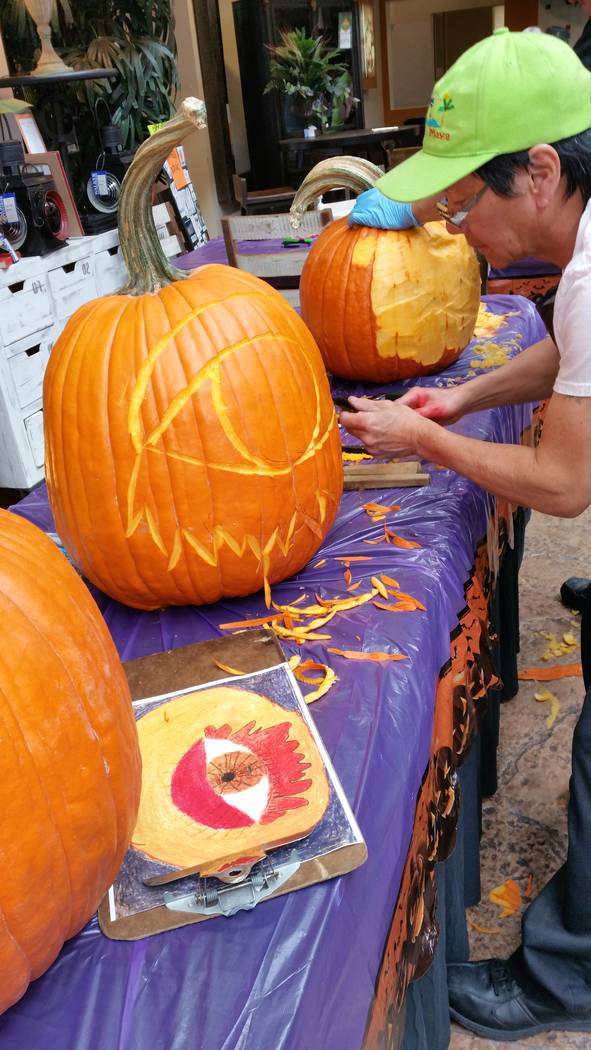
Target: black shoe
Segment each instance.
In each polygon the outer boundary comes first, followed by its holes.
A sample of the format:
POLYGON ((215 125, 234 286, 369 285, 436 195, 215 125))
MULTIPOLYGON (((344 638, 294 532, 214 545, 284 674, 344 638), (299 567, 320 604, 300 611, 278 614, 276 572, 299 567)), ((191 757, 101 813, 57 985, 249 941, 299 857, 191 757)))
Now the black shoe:
POLYGON ((560 591, 560 598, 563 605, 570 609, 578 611, 582 611, 587 599, 591 597, 591 580, 585 578, 571 577, 566 580, 562 585, 560 591))
POLYGON ((527 988, 518 982, 514 968, 508 960, 491 959, 486 961, 461 964, 451 964, 447 966, 450 1009, 451 1017, 463 1026, 479 1035, 501 1042, 510 1042, 550 1030, 581 1032, 591 1032, 591 1011, 579 1014, 570 1014, 551 996, 538 986, 527 981, 527 988))

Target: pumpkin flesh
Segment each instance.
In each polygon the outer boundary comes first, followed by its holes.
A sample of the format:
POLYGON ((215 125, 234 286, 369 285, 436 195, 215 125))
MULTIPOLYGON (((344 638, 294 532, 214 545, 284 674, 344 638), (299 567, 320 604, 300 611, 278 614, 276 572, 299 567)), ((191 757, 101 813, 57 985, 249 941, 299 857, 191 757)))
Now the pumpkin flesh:
POLYGON ((425 227, 399 231, 348 225, 346 217, 329 225, 315 242, 304 265, 300 289, 302 316, 314 336, 329 371, 344 378, 377 382, 405 379, 440 371, 456 359, 472 337, 480 299, 480 280, 477 259, 463 236, 449 234, 442 223, 429 223, 425 227))

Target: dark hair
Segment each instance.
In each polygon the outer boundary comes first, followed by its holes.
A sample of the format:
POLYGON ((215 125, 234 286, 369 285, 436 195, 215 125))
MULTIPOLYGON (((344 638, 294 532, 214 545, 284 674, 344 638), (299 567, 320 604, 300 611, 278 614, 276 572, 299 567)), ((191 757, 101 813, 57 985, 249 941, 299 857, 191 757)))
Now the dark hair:
MULTIPOLYGON (((579 189, 586 204, 591 197, 591 128, 580 133, 551 144, 556 151, 560 160, 561 174, 566 180, 565 198, 570 198, 579 189)), ((518 171, 529 168, 529 152, 527 150, 497 156, 474 172, 498 195, 504 197, 517 196, 513 186, 514 177, 518 171)))

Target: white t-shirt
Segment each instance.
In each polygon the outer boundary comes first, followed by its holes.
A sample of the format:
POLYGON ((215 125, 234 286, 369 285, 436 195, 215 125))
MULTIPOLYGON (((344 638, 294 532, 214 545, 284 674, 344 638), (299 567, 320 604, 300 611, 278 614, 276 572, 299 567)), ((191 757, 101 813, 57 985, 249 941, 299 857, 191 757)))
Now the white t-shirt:
POLYGON ((556 344, 560 354, 559 370, 554 385, 554 391, 560 394, 575 396, 591 396, 591 200, 581 217, 572 258, 564 269, 556 295, 554 311, 554 329, 556 344))

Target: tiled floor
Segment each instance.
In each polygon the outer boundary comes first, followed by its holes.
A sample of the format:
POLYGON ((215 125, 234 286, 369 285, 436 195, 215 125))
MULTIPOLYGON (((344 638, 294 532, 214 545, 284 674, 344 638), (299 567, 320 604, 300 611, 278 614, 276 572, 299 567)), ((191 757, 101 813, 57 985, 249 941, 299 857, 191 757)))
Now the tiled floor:
MULTIPOLYGON (((488 892, 508 878, 514 878, 524 892, 529 873, 533 875, 534 895, 563 861, 566 842, 566 812, 572 732, 583 698, 582 679, 568 678, 550 683, 522 682, 518 698, 503 706, 499 760, 500 787, 496 797, 485 802, 482 850, 483 901, 470 912, 470 918, 482 927, 499 931, 490 935, 471 930, 472 958, 507 957, 520 941, 520 914, 500 920, 498 907, 488 900, 488 892), (560 700, 560 709, 552 729, 547 728, 548 704, 535 701, 534 694, 548 687, 560 700)), ((573 522, 534 514, 526 532, 526 553, 520 576, 521 667, 545 665, 541 658, 548 644, 540 632, 554 632, 560 640, 563 634, 572 632, 578 638, 578 619, 561 605, 558 596, 561 582, 570 575, 591 576, 591 509, 573 522)), ((591 1036, 556 1032, 509 1044, 519 1050, 591 1050, 591 1036)), ((454 1025, 450 1050, 499 1050, 507 1044, 476 1037, 454 1025)), ((580 660, 578 646, 575 654, 551 662, 566 663, 580 660)))

